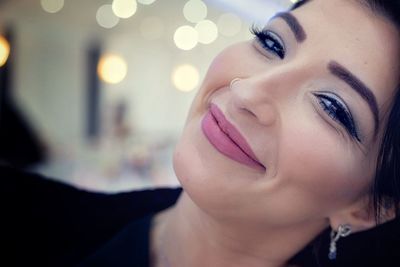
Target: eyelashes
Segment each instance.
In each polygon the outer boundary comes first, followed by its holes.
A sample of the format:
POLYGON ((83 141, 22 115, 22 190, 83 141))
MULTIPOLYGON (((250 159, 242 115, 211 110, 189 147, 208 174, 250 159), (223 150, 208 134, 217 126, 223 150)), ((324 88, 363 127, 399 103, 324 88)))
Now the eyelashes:
POLYGON ((320 105, 324 111, 332 120, 341 124, 347 131, 350 135, 358 141, 361 142, 356 125, 350 111, 346 106, 339 98, 339 97, 332 93, 313 93, 317 98, 320 105))
MULTIPOLYGON (((317 97, 319 104, 324 112, 336 123, 340 124, 347 132, 351 137, 359 142, 361 142, 357 128, 352 115, 349 109, 345 103, 340 97, 333 93, 326 92, 324 93, 314 93, 315 97, 317 97)), ((282 60, 286 57, 286 50, 285 45, 282 39, 279 35, 274 32, 267 29, 260 29, 254 25, 250 27, 250 32, 254 35, 257 42, 262 48, 266 53, 271 54, 277 57, 282 60)))
POLYGON ((255 36, 257 41, 261 46, 264 49, 269 53, 271 53, 277 56, 281 59, 285 59, 286 51, 284 43, 280 37, 275 33, 269 30, 264 29, 260 29, 254 25, 250 27, 250 32, 255 36))

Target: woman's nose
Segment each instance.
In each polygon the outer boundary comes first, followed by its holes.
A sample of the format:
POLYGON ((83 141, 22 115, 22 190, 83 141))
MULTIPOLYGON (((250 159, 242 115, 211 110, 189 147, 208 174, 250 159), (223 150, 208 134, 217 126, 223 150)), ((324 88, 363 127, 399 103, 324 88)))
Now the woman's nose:
POLYGON ((279 106, 276 99, 271 95, 273 94, 267 92, 268 88, 262 88, 263 86, 259 82, 254 81, 250 78, 246 78, 242 79, 237 78, 231 81, 230 88, 232 94, 232 98, 233 106, 240 111, 247 113, 251 117, 256 120, 261 124, 265 126, 269 126, 274 124, 279 118, 279 106))

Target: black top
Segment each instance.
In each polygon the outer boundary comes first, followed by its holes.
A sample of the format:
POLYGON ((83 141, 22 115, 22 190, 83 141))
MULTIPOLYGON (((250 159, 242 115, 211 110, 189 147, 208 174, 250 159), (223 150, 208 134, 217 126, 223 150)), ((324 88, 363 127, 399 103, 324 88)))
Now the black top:
MULTIPOLYGON (((72 266, 86 267, 91 266, 130 266, 147 267, 149 262, 149 232, 152 218, 154 214, 173 205, 181 193, 181 189, 157 189, 114 194, 108 194, 89 192, 47 179, 38 175, 22 173, 10 168, 0 167, 0 176, 2 183, 0 190, 0 238, 2 245, 0 252, 0 266, 53 266, 57 267, 72 266)), ((328 267, 332 266, 349 267, 400 267, 400 220, 398 219, 368 231, 354 234, 339 240, 337 260, 332 261, 328 260, 329 228, 294 258, 292 262, 304 267, 328 267)))
POLYGON ((113 237, 110 241, 105 244, 92 255, 83 261, 78 267, 101 266, 108 267, 106 266, 135 267, 144 267, 149 266, 149 262, 150 256, 149 252, 150 242, 150 228, 153 215, 150 215, 138 220, 135 220, 113 237))
POLYGON ((24 173, 8 167, 0 166, 0 178, 2 182, 0 189, 0 239, 2 243, 0 253, 0 266, 50 266, 54 267, 75 266, 85 260, 86 266, 136 266, 145 267, 148 260, 148 236, 152 215, 174 204, 181 192, 181 188, 173 189, 156 189, 114 194, 107 194, 84 191, 43 177, 35 174, 24 173), (105 264, 89 265, 101 259, 105 264))

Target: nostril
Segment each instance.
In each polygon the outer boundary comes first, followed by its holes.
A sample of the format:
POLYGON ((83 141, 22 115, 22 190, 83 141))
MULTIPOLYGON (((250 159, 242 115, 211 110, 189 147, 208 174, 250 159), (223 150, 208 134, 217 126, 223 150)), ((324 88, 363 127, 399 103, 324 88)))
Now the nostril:
POLYGON ((252 117, 257 117, 255 113, 254 113, 250 110, 246 108, 242 107, 241 106, 240 111, 247 115, 251 116, 252 117))
POLYGON ((271 125, 275 123, 277 119, 278 115, 277 111, 273 106, 268 104, 264 104, 257 107, 250 108, 243 106, 237 106, 237 111, 243 115, 245 117, 250 120, 258 121, 258 123, 265 125, 271 125))

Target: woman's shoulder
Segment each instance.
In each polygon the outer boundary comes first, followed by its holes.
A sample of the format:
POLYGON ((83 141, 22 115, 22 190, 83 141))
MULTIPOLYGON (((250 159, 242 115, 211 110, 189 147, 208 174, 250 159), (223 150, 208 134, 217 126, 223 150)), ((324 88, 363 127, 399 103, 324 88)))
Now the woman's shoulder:
POLYGON ((112 194, 91 192, 74 187, 40 175, 23 171, 7 166, 0 166, 0 175, 2 183, 1 194, 2 220, 0 230, 9 246, 6 254, 18 265, 19 261, 28 260, 40 266, 51 266, 51 263, 65 262, 62 266, 70 266, 84 256, 88 255, 111 238, 129 224, 146 216, 163 210, 173 205, 181 193, 181 188, 156 188, 112 194), (22 252, 19 244, 23 241, 28 250, 22 252), (15 257, 21 253, 27 253, 33 257, 15 257), (67 259, 64 255, 69 255, 67 259))

